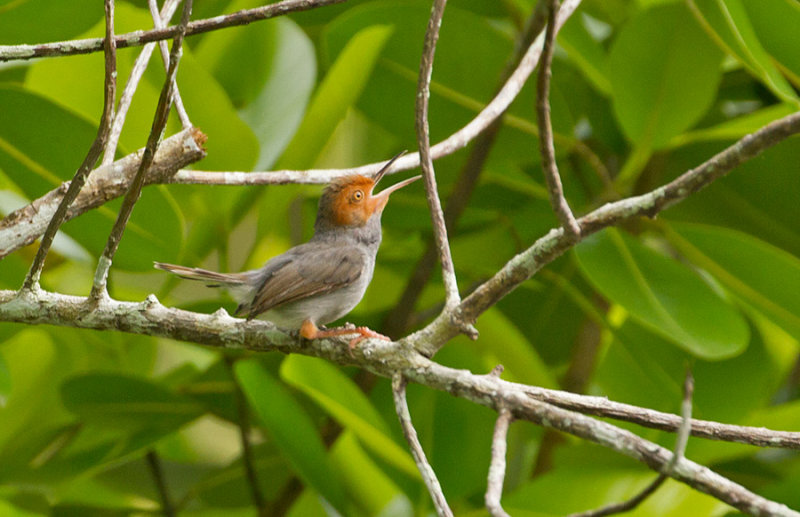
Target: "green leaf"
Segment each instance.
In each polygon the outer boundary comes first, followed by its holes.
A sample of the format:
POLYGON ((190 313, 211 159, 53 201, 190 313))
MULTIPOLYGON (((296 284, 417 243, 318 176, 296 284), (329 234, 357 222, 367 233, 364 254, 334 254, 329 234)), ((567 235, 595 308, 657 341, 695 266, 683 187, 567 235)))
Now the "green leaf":
POLYGON ((789 104, 783 103, 760 109, 710 127, 691 131, 675 137, 669 142, 669 147, 679 147, 688 143, 702 141, 712 141, 719 140, 723 141, 739 139, 746 135, 754 132, 772 122, 796 112, 797 108, 789 104))
MULTIPOLYGON (((272 72, 272 60, 275 49, 276 39, 277 20, 268 20, 263 22, 244 26, 235 30, 215 31, 205 35, 193 50, 196 57, 204 63, 207 69, 225 90, 235 107, 241 108, 251 102, 259 92, 262 86, 272 72)), ((235 0, 226 8, 231 12, 251 8, 262 4, 256 0, 235 0)))
POLYGON ((549 388, 556 388, 558 384, 551 374, 548 368, 528 338, 499 309, 491 309, 481 315, 477 323, 480 334, 480 341, 492 357, 488 359, 490 368, 499 363, 505 367, 504 376, 507 380, 549 388))
POLYGON ((8 44, 35 43, 68 39, 78 35, 89 28, 104 16, 103 6, 92 0, 20 0, 0 2, 0 44, 8 44))
MULTIPOLYGON (((653 481, 652 474, 615 465, 568 465, 554 470, 525 483, 503 499, 503 506, 511 515, 528 517, 562 515, 585 511, 626 500, 638 494, 653 481)), ((662 488, 647 498, 631 515, 644 516, 681 517, 691 515, 712 515, 723 514, 731 508, 714 498, 682 484, 668 481, 662 488)), ((582 457, 596 458, 599 452, 596 446, 588 446, 581 450, 582 457)))
MULTIPOLYGON (((84 119, 45 98, 14 86, 0 87, 0 107, 6 123, 0 125, 0 166, 29 199, 35 199, 73 177, 95 137, 96 129, 84 119), (36 120, 47 120, 48 124, 36 126, 25 122, 32 118, 36 120)), ((149 188, 145 193, 134 211, 115 262, 116 268, 150 270, 154 256, 166 261, 177 257, 182 237, 182 222, 178 208, 167 191, 161 188, 149 188)), ((118 200, 64 224, 64 231, 95 256, 99 255, 104 247, 121 201, 118 200)))
POLYGON ((668 234, 670 241, 695 264, 708 272, 746 304, 756 309, 796 338, 800 340, 800 299, 797 295, 800 291, 800 259, 750 235, 721 227, 684 224, 672 224, 672 231, 668 234))
POLYGON ((636 319, 675 344, 696 356, 710 360, 730 357, 742 352, 749 341, 749 329, 741 314, 720 296, 705 282, 687 267, 647 247, 614 229, 609 229, 587 239, 575 248, 578 261, 586 276, 605 297, 623 307, 636 319))
POLYGON ((0 168, 22 191, 30 199, 34 199, 59 185, 63 181, 71 178, 81 163, 96 134, 96 129, 85 119, 81 118, 40 96, 13 85, 0 85, 0 110, 3 114, 3 122, 0 126, 0 168), (30 120, 48 120, 47 124, 30 124, 30 120))
POLYGON ((62 384, 62 395, 65 406, 80 417, 85 422, 109 427, 126 429, 131 428, 138 429, 150 427, 164 429, 176 429, 201 415, 202 411, 199 405, 190 399, 176 394, 146 379, 115 374, 97 373, 91 373, 70 378, 62 384))
POLYGON ((354 36, 342 51, 317 90, 306 114, 300 126, 278 162, 277 168, 307 168, 312 166, 336 127, 344 118, 347 111, 358 99, 371 73, 384 46, 392 33, 391 27, 378 25, 364 29, 354 36))
POLYGON ((763 0, 761 1, 745 1, 743 5, 759 41, 780 66, 780 70, 787 74, 796 87, 800 84, 800 49, 795 45, 797 28, 800 24, 800 4, 795 0, 763 0))
POLYGON ((662 148, 671 138, 692 126, 708 110, 714 98, 721 75, 720 66, 721 54, 697 25, 683 3, 654 6, 638 14, 622 28, 610 51, 608 70, 615 113, 626 135, 637 147, 650 150, 662 148))
POLYGON ((607 95, 611 93, 611 84, 605 67, 607 59, 604 49, 591 35, 587 30, 580 15, 571 16, 558 33, 557 40, 560 46, 566 50, 570 59, 583 73, 597 91, 607 95))
MULTIPOLYGON (((258 142, 250 129, 239 117, 228 95, 206 68, 205 64, 196 60, 190 48, 184 47, 178 74, 181 95, 192 123, 207 135, 207 155, 202 168, 214 170, 251 170, 258 153, 258 142)), ((102 112, 102 97, 100 87, 103 83, 104 71, 102 52, 62 59, 46 59, 34 64, 26 78, 26 86, 75 112, 82 114, 95 124, 102 112)), ((165 79, 164 69, 157 49, 135 94, 120 140, 121 152, 126 153, 144 147, 151 128, 156 105, 165 79)), ((148 11, 121 2, 116 7, 117 32, 130 31, 152 26, 152 19, 148 11)), ((119 51, 118 56, 118 75, 121 90, 139 52, 119 51)), ((168 136, 181 130, 174 109, 164 135, 168 136)), ((81 36, 94 37, 103 36, 103 23, 101 22, 81 36)))
MULTIPOLYGON (((392 26, 394 30, 358 103, 358 107, 366 116, 406 145, 415 141, 414 119, 408 115, 409 106, 414 106, 419 65, 419 50, 430 12, 430 3, 422 1, 383 1, 362 3, 332 21, 323 33, 323 56, 336 56, 354 36, 366 28, 376 25, 392 26)), ((436 63, 432 78, 430 107, 431 139, 435 142, 448 136, 471 120, 494 95, 506 59, 513 51, 512 37, 485 18, 454 6, 448 6, 446 20, 442 25, 436 52, 436 63)), ((535 133, 534 112, 527 103, 514 103, 504 119, 510 131, 496 142, 493 155, 531 158, 527 147, 535 133)), ((566 126, 561 111, 554 103, 553 116, 556 131, 566 126)), ((532 86, 522 92, 519 98, 533 98, 532 86)), ((558 78, 556 74, 553 88, 556 95, 558 78)))
MULTIPOLYGON (((386 472, 377 465, 372 457, 363 450, 362 445, 352 432, 346 431, 339 436, 331 451, 332 460, 337 472, 351 497, 355 498, 360 508, 366 509, 366 515, 382 515, 381 510, 399 499, 411 506, 408 501, 386 472), (370 486, 370 490, 362 490, 366 486, 370 486)), ((410 515, 410 513, 398 515, 410 515)))
MULTIPOLYGON (((301 122, 310 98, 316 80, 316 55, 311 39, 292 21, 283 17, 254 24, 234 30, 216 31, 205 36, 195 50, 198 60, 207 64, 211 73, 227 92, 242 118, 251 128, 260 142, 260 155, 254 168, 260 170, 269 169, 291 139, 301 122)), ((229 12, 262 4, 259 0, 243 0, 228 7, 229 12)))
POLYGON ((331 467, 330 462, 319 435, 309 416, 282 385, 265 369, 255 359, 236 362, 235 372, 243 390, 260 419, 267 429, 270 436, 303 481, 315 489, 332 504, 339 509, 344 508, 344 491, 331 467))
POLYGON ((282 378, 297 389, 305 393, 330 414, 344 427, 352 431, 364 445, 387 462, 413 478, 419 478, 419 472, 408 452, 390 437, 386 423, 364 394, 353 382, 338 369, 324 360, 300 355, 291 355, 282 362, 280 373, 282 378))
POLYGON ((300 125, 309 102, 316 78, 316 57, 313 46, 307 35, 293 22, 287 18, 275 19, 275 46, 274 53, 271 57, 271 72, 250 103, 240 110, 240 116, 251 128, 260 141, 260 153, 255 168, 259 170, 269 169, 288 144, 300 125), (274 99, 281 99, 281 103, 276 103, 274 99))
POLYGON ((12 381, 9 369, 4 356, 0 352, 0 408, 5 407, 12 388, 12 381))
MULTIPOLYGON (((3 424, 0 428, 0 459, 3 455, 13 452, 6 449, 10 440, 21 434, 25 434, 24 430, 40 417, 42 406, 53 402, 52 386, 47 382, 57 371, 56 351, 52 342, 44 331, 38 329, 24 331, 2 343, 2 356, 8 367, 6 378, 14 380, 13 388, 0 410, 0 420, 3 424)), ((64 416, 61 409, 60 416, 64 416)), ((51 411, 54 417, 56 412, 51 411)))
MULTIPOLYGON (((758 79, 774 94, 783 101, 800 107, 800 100, 790 85, 773 63, 771 57, 764 49, 741 0, 694 0, 691 4, 692 11, 705 29, 721 48, 738 59, 752 75, 758 79)), ((794 35, 782 41, 785 46, 794 40, 794 35)), ((774 2, 767 0, 758 3, 760 10, 763 4, 769 4, 774 2)), ((768 31, 772 31, 775 20, 771 18, 768 31)))

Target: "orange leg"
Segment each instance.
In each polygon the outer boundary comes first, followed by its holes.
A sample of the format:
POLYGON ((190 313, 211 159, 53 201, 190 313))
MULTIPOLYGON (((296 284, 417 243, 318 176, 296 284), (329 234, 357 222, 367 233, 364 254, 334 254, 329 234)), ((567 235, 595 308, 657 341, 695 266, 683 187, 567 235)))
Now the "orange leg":
POLYGON ((309 318, 302 323, 300 330, 300 335, 306 339, 316 339, 346 335, 358 334, 360 335, 350 341, 349 345, 350 351, 361 341, 367 338, 376 338, 391 341, 391 338, 374 331, 366 327, 344 327, 324 330, 320 330, 309 318))

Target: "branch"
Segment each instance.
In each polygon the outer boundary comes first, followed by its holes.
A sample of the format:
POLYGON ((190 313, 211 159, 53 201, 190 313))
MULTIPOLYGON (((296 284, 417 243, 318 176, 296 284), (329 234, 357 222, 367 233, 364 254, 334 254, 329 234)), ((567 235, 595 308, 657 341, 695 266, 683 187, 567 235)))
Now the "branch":
POLYGON ((185 0, 179 30, 174 39, 170 55, 169 66, 156 110, 152 126, 138 170, 127 192, 103 252, 98 261, 91 293, 91 298, 95 301, 101 297, 107 296, 107 277, 114 256, 133 209, 140 196, 146 174, 152 163, 168 119, 178 66, 182 52, 183 36, 191 14, 192 6, 192 0, 185 0))
MULTIPOLYGON (((466 207, 503 123, 504 111, 486 127, 476 138, 470 149, 468 156, 445 203, 444 212, 445 227, 450 232, 454 231, 456 224, 466 207)), ((401 336, 411 327, 416 303, 428 281, 436 263, 436 240, 432 237, 427 240, 425 250, 417 262, 400 298, 383 321, 382 332, 390 336, 401 336)), ((544 27, 546 19, 541 8, 543 3, 539 1, 529 17, 523 31, 516 42, 514 54, 509 60, 500 76, 498 91, 520 64, 522 57, 544 27)))
MULTIPOLYGON (((430 153, 430 140, 428 114, 431 78, 436 45, 447 0, 434 0, 425 36, 418 79, 415 112, 415 125, 421 166, 425 184, 426 196, 431 216, 434 235, 439 253, 445 290, 445 307, 450 308, 461 302, 447 235, 432 159, 430 153)), ((477 337, 477 331, 465 327, 465 331, 475 340, 477 337)))
POLYGON ((38 288, 41 272, 53 240, 59 228, 65 220, 68 209, 80 192, 91 169, 97 161, 105 145, 109 132, 113 116, 116 91, 116 48, 114 44, 114 0, 105 0, 106 37, 104 39, 105 70, 104 87, 104 106, 97 135, 84 160, 76 172, 66 192, 62 198, 54 214, 50 217, 40 245, 23 284, 24 289, 38 288))
POLYGON ((576 240, 580 237, 580 229, 564 196, 562 185, 556 161, 549 98, 552 60, 555 44, 555 36, 557 32, 555 25, 556 15, 558 11, 558 0, 546 0, 548 4, 548 22, 546 27, 544 45, 539 70, 537 85, 537 118, 538 122, 540 151, 543 169, 549 193, 551 204, 566 233, 576 240))
MULTIPOLYGON (((334 4, 345 2, 347 0, 285 0, 280 2, 216 17, 190 22, 185 29, 185 35, 190 36, 229 27, 244 25, 254 22, 334 4)), ((27 60, 40 57, 54 57, 92 53, 102 50, 104 40, 100 38, 81 39, 41 44, 0 45, 0 62, 19 60, 27 60)), ((136 31, 115 37, 116 48, 122 48, 141 46, 148 43, 175 38, 181 30, 179 25, 145 31, 136 31)))
POLYGON ((238 427, 242 449, 242 461, 245 471, 246 477, 253 501, 259 516, 264 516, 268 515, 268 506, 259 484, 252 447, 250 440, 250 418, 247 400, 237 379, 234 372, 234 359, 226 355, 224 358, 227 369, 233 385, 233 391, 238 419, 238 427))
MULTIPOLYGON (((222 309, 210 315, 163 307, 153 295, 140 303, 122 302, 102 297, 94 303, 86 298, 39 291, 0 291, 0 320, 34 324, 47 324, 104 330, 111 330, 164 337, 227 349, 297 353, 323 358, 342 365, 355 365, 382 376, 392 378, 399 374, 409 380, 497 410, 507 407, 517 419, 523 419, 589 440, 641 461, 655 470, 663 471, 673 456, 670 451, 602 421, 537 400, 531 393, 547 391, 498 379, 496 375, 475 375, 468 371, 449 368, 436 363, 415 352, 407 343, 368 339, 351 351, 346 339, 302 340, 277 328, 269 321, 233 319, 222 309)), ((672 477, 751 514, 800 516, 782 505, 767 500, 700 465, 682 458, 676 463, 672 477)), ((740 427, 739 441, 770 447, 786 446, 800 450, 800 433, 795 433, 740 427), (742 438, 751 432, 756 438, 751 442, 742 438), (765 443, 760 441, 770 434, 773 438, 765 443)), ((552 398, 561 397, 562 404, 581 399, 583 403, 604 401, 612 406, 622 406, 598 397, 587 397, 568 393, 550 392, 552 398)), ((692 420, 692 435, 703 436, 697 430, 704 422, 692 420)), ((640 410, 655 414, 653 410, 640 410)), ((668 420, 662 413, 660 418, 668 420)))
MULTIPOLYGON (((72 183, 65 183, 29 204, 9 214, 0 221, 0 259, 12 252, 35 241, 45 230, 72 183)), ((64 218, 65 222, 124 194, 128 189, 141 161, 144 148, 109 165, 102 166, 92 171, 76 198, 66 211, 64 218)), ((179 169, 206 157, 202 146, 206 139, 205 135, 196 128, 191 128, 166 139, 159 148, 145 179, 145 184, 163 183, 179 169)))
POLYGON ((452 517, 453 514, 448 505, 436 475, 428 461, 423 450, 412 422, 406 399, 406 379, 398 372, 392 376, 392 388, 396 412, 404 434, 421 475, 434 503, 437 513, 441 517, 452 517))
POLYGON ((498 417, 496 421, 491 449, 491 460, 488 477, 487 486, 487 490, 485 496, 485 504, 488 511, 493 517, 509 517, 502 507, 501 503, 501 499, 506 467, 507 434, 509 425, 513 418, 511 411, 501 407, 498 411, 498 417))
POLYGON ((146 455, 146 459, 161 500, 161 510, 164 516, 165 517, 174 517, 176 513, 171 501, 158 456, 155 451, 151 450, 146 455))
POLYGON ((684 394, 681 406, 681 414, 682 422, 677 434, 672 458, 662 472, 647 487, 630 499, 620 503, 616 503, 594 510, 573 514, 569 517, 601 517, 631 511, 637 507, 660 487, 667 479, 677 463, 684 457, 685 451, 691 431, 692 397, 694 386, 694 381, 691 371, 687 369, 683 390, 684 394))
MULTIPOLYGON (((543 46, 543 37, 538 37, 528 48, 520 63, 497 94, 473 120, 441 142, 431 147, 431 158, 435 160, 451 154, 465 147, 499 117, 504 113, 517 96, 538 63, 543 46)), ((358 167, 338 169, 294 170, 285 170, 265 172, 249 172, 179 171, 170 182, 174 183, 221 185, 251 185, 296 183, 321 184, 330 182, 334 178, 355 174, 373 177, 386 162, 377 162, 358 167)), ((391 174, 420 167, 420 153, 412 153, 399 158, 393 165, 391 174)), ((556 27, 560 28, 574 12, 580 4, 581 0, 565 0, 557 16, 556 27)))
MULTIPOLYGON (((607 204, 578 219, 582 239, 609 226, 640 216, 655 217, 658 213, 690 196, 725 175, 738 166, 792 135, 800 132, 800 111, 773 122, 746 136, 697 167, 686 172, 671 182, 643 195, 635 196, 607 204)), ((447 341, 459 333, 458 326, 450 321, 454 318, 473 323, 480 314, 492 306, 523 282, 579 242, 574 240, 560 228, 551 230, 526 250, 511 259, 491 278, 476 289, 452 311, 445 311, 427 327, 410 336, 407 340, 425 355, 431 357, 447 341)))

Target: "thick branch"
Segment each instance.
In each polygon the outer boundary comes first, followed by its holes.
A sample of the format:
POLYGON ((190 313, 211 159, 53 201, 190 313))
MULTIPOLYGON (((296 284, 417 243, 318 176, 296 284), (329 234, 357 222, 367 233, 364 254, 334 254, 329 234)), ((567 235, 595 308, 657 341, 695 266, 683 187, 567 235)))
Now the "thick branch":
MULTIPOLYGON (((243 25, 292 13, 344 2, 345 0, 286 0, 273 4, 192 22, 186 28, 185 35, 190 36, 229 27, 243 25)), ((18 60, 25 60, 41 57, 51 57, 93 53, 103 49, 103 38, 88 39, 29 45, 0 45, 0 62, 18 60)), ((145 31, 136 31, 115 37, 116 48, 123 48, 141 46, 148 43, 175 38, 179 31, 179 25, 145 31)))
MULTIPOLYGON (((479 376, 439 365, 413 352, 407 346, 376 340, 365 340, 350 353, 347 340, 303 340, 299 342, 290 334, 279 330, 269 322, 257 320, 247 321, 231 317, 222 309, 210 315, 163 307, 153 295, 139 303, 106 300, 93 308, 85 298, 43 291, 19 293, 0 289, 0 321, 53 325, 100 330, 112 330, 174 339, 226 349, 296 353, 324 358, 341 365, 355 365, 390 378, 394 371, 416 368, 420 373, 411 377, 415 382, 460 394, 464 398, 486 405, 486 394, 499 394, 503 402, 509 404, 520 399, 536 400, 578 412, 621 420, 652 428, 676 432, 682 421, 680 416, 611 401, 605 398, 552 390, 505 381, 494 376, 479 376), (426 379, 425 372, 436 379, 435 383, 426 379)), ((800 450, 800 432, 774 431, 759 427, 736 426, 692 419, 691 435, 696 437, 768 447, 800 450)))
MULTIPOLYGON (((508 408, 516 418, 527 420, 590 440, 629 456, 660 472, 665 469, 673 455, 670 451, 606 423, 557 406, 553 402, 583 410, 595 404, 603 415, 612 417, 627 406, 610 402, 605 399, 545 390, 504 381, 493 375, 475 375, 468 371, 444 367, 416 353, 405 342, 395 343, 378 340, 366 340, 351 352, 345 340, 302 340, 278 329, 271 323, 257 320, 247 321, 230 317, 223 309, 209 316, 165 307, 151 295, 142 303, 121 302, 103 298, 94 303, 84 298, 40 291, 0 291, 0 320, 37 324, 51 324, 101 330, 112 330, 164 337, 224 348, 297 353, 325 358, 342 365, 354 364, 385 377, 392 377, 399 373, 406 379, 494 409, 508 408), (603 413, 601 408, 614 408, 608 413, 603 413)), ((676 465, 671 476, 753 515, 800 515, 779 504, 768 501, 708 469, 683 458, 676 465)), ((736 427, 735 441, 771 447, 784 446, 800 449, 800 433, 783 432, 723 425, 730 433, 736 427)), ((707 435, 703 432, 722 425, 692 420, 692 435, 720 439, 716 434, 707 435)), ((680 427, 681 417, 636 408, 663 421, 676 420, 674 428, 680 427)))
MULTIPOLYGON (((69 181, 65 183, 29 204, 9 214, 0 221, 0 259, 12 252, 35 241, 44 231, 71 184, 69 181)), ((140 163, 144 149, 140 150, 109 165, 102 166, 92 171, 75 200, 65 212, 65 222, 122 195, 127 191, 140 163)), ((205 135, 196 128, 191 128, 166 139, 159 148, 153 163, 145 179, 145 184, 163 183, 179 169, 206 157, 202 146, 206 139, 205 135)))

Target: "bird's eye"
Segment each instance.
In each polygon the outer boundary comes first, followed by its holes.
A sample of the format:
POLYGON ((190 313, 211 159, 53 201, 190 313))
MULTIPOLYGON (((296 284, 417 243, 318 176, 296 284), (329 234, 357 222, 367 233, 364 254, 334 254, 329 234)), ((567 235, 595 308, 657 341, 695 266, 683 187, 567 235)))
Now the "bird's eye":
POLYGON ((357 202, 362 200, 364 196, 363 191, 359 190, 357 190, 353 193, 352 198, 353 200, 357 202))

